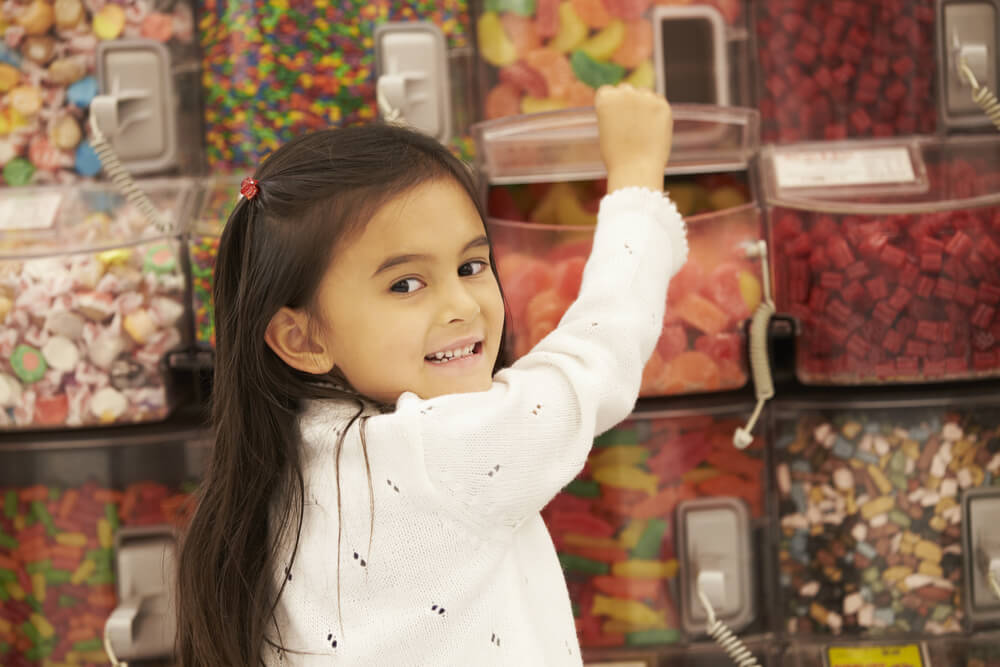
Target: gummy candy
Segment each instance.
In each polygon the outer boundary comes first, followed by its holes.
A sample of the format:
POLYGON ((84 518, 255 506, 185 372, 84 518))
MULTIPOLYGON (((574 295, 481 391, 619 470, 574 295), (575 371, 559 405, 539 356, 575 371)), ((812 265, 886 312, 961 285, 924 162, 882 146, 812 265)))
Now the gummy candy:
POLYGON ((612 56, 612 62, 627 68, 636 68, 648 63, 653 49, 653 30, 650 22, 644 19, 630 21, 624 24, 624 36, 619 46, 612 56))
POLYGON ((493 119, 520 114, 520 91, 514 85, 507 83, 501 83, 492 89, 487 95, 485 103, 485 114, 487 119, 493 119))
POLYGON ((532 19, 523 17, 513 13, 505 13, 500 16, 500 21, 504 32, 513 44, 517 53, 523 53, 541 46, 535 23, 532 19))
POLYGON ((553 37, 557 34, 559 27, 559 16, 558 12, 559 0, 538 0, 537 4, 536 27, 537 34, 544 39, 548 39, 553 37))
POLYGON ((604 63, 596 61, 581 50, 577 50, 572 54, 570 61, 573 71, 578 79, 584 83, 596 89, 604 85, 613 85, 619 83, 625 75, 625 68, 613 63, 604 63))
POLYGON ((573 50, 584 41, 588 33, 588 27, 579 16, 570 2, 564 1, 559 6, 559 29, 553 40, 549 43, 548 47, 563 53, 573 50))
POLYGON ((711 301, 697 294, 691 294, 687 295, 674 306, 676 312, 682 320, 701 331, 710 334, 715 334, 726 328, 730 319, 728 315, 711 301))
POLYGON ((491 64, 498 66, 508 65, 516 61, 518 56, 514 43, 508 38, 504 31, 503 26, 497 14, 493 12, 485 12, 477 22, 477 32, 480 55, 491 64))
POLYGON ((589 86, 578 81, 572 81, 569 85, 566 94, 566 99, 569 106, 574 107, 585 107, 593 105, 595 94, 595 90, 589 86))
POLYGON ((500 81, 514 86, 518 91, 537 98, 548 97, 548 87, 544 78, 540 73, 526 64, 519 61, 500 70, 499 75, 500 81))
POLYGON ((561 98, 565 96, 571 83, 574 79, 574 73, 569 60, 562 54, 555 50, 548 48, 540 48, 527 53, 523 58, 524 62, 542 74, 546 81, 550 96, 554 98, 561 98))
POLYGON ((605 6, 603 0, 570 0, 578 16, 591 28, 604 28, 612 19, 605 6))
POLYGON ((645 89, 653 89, 655 86, 655 72, 651 62, 643 62, 625 79, 625 83, 629 84, 636 88, 645 89))
POLYGON ((615 53, 622 44, 625 37, 625 26, 623 22, 616 19, 611 22, 601 31, 580 45, 579 49, 595 60, 600 61, 606 61, 615 53))
POLYGON ((486 0, 485 5, 486 11, 495 13, 506 12, 511 12, 527 18, 535 14, 535 0, 486 0))
POLYGON ((604 0, 609 12, 613 15, 626 20, 638 20, 650 6, 652 0, 604 0))

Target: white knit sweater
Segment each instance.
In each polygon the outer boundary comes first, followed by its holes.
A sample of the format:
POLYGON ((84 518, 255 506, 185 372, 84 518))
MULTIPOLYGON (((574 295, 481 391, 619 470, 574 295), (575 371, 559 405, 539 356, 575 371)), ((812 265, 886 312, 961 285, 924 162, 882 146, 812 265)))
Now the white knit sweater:
POLYGON ((602 199, 591 257, 586 266, 579 296, 553 332, 513 366, 498 373, 489 391, 443 396, 426 401, 407 392, 390 414, 373 414, 365 426, 367 466, 357 423, 348 430, 340 457, 340 513, 335 452, 338 436, 359 408, 342 402, 313 402, 300 419, 304 449, 305 511, 295 564, 286 572, 292 543, 280 543, 277 582, 287 580, 268 639, 286 650, 264 645, 268 665, 449 666, 553 666, 582 664, 566 585, 551 538, 538 512, 582 469, 595 436, 623 420, 635 406, 643 368, 661 332, 667 284, 688 256, 685 225, 671 202, 659 193, 630 187, 602 199), (338 522, 341 526, 338 564, 338 522))

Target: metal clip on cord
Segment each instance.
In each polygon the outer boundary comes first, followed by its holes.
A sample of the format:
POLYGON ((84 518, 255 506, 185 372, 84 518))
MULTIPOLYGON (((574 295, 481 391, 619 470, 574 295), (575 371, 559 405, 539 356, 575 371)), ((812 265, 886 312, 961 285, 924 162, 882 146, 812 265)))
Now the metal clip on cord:
POLYGON ((106 174, 122 195, 137 208, 158 231, 165 234, 174 233, 174 225, 157 211, 155 206, 144 191, 136 185, 131 175, 121 163, 117 155, 99 127, 95 115, 91 114, 90 118, 91 142, 106 174))
POLYGON ((774 386, 768 353, 768 329, 770 321, 776 311, 771 292, 769 277, 769 266, 766 243, 761 239, 747 247, 746 253, 748 257, 760 258, 763 290, 761 302, 756 309, 752 317, 750 328, 749 354, 757 401, 756 407, 745 427, 736 429, 733 438, 733 445, 739 449, 745 449, 753 442, 752 432, 760 416, 766 401, 774 396, 774 386))
POLYGON ((986 87, 980 85, 975 76, 966 59, 967 58, 960 58, 958 67, 960 76, 965 79, 972 89, 972 98, 975 103, 981 107, 983 111, 994 125, 1000 130, 1000 103, 992 91, 986 87))

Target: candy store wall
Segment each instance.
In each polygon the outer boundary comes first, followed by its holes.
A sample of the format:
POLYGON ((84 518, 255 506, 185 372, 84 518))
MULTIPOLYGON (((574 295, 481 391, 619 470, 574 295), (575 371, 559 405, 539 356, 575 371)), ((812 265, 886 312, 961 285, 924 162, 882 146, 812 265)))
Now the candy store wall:
POLYGON ((812 140, 835 140, 850 137, 877 137, 934 133, 937 128, 935 85, 935 3, 931 0, 889 0, 881 3, 864 0, 763 0, 754 2, 758 64, 758 102, 762 117, 762 141, 785 143, 812 140))
POLYGON ((142 0, 109 3, 93 0, 37 0, 5 3, 0 18, 4 39, 0 49, 0 158, 3 185, 63 183, 97 175, 101 166, 89 141, 88 107, 99 90, 94 67, 98 43, 129 39, 145 39, 166 45, 170 54, 175 100, 171 100, 178 112, 179 168, 190 174, 201 167, 200 112, 196 46, 194 40, 194 15, 192 4, 183 0, 162 5, 142 0))
POLYGON ((293 137, 310 130, 376 119, 373 31, 378 23, 389 21, 433 21, 443 32, 452 55, 451 61, 457 151, 468 153, 468 142, 460 134, 471 120, 464 99, 471 98, 466 61, 470 59, 466 0, 405 0, 379 3, 293 0, 289 2, 254 0, 206 0, 199 6, 199 35, 202 57, 202 79, 205 102, 205 151, 211 168, 235 169, 255 167, 262 157, 293 137))

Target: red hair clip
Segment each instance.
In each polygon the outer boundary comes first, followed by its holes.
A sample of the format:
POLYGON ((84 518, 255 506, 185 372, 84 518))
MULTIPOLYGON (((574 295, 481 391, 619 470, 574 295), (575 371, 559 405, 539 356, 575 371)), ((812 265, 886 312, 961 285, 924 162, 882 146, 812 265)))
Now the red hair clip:
POLYGON ((253 178, 247 177, 242 180, 240 188, 240 195, 248 199, 251 200, 259 193, 259 182, 253 178))

